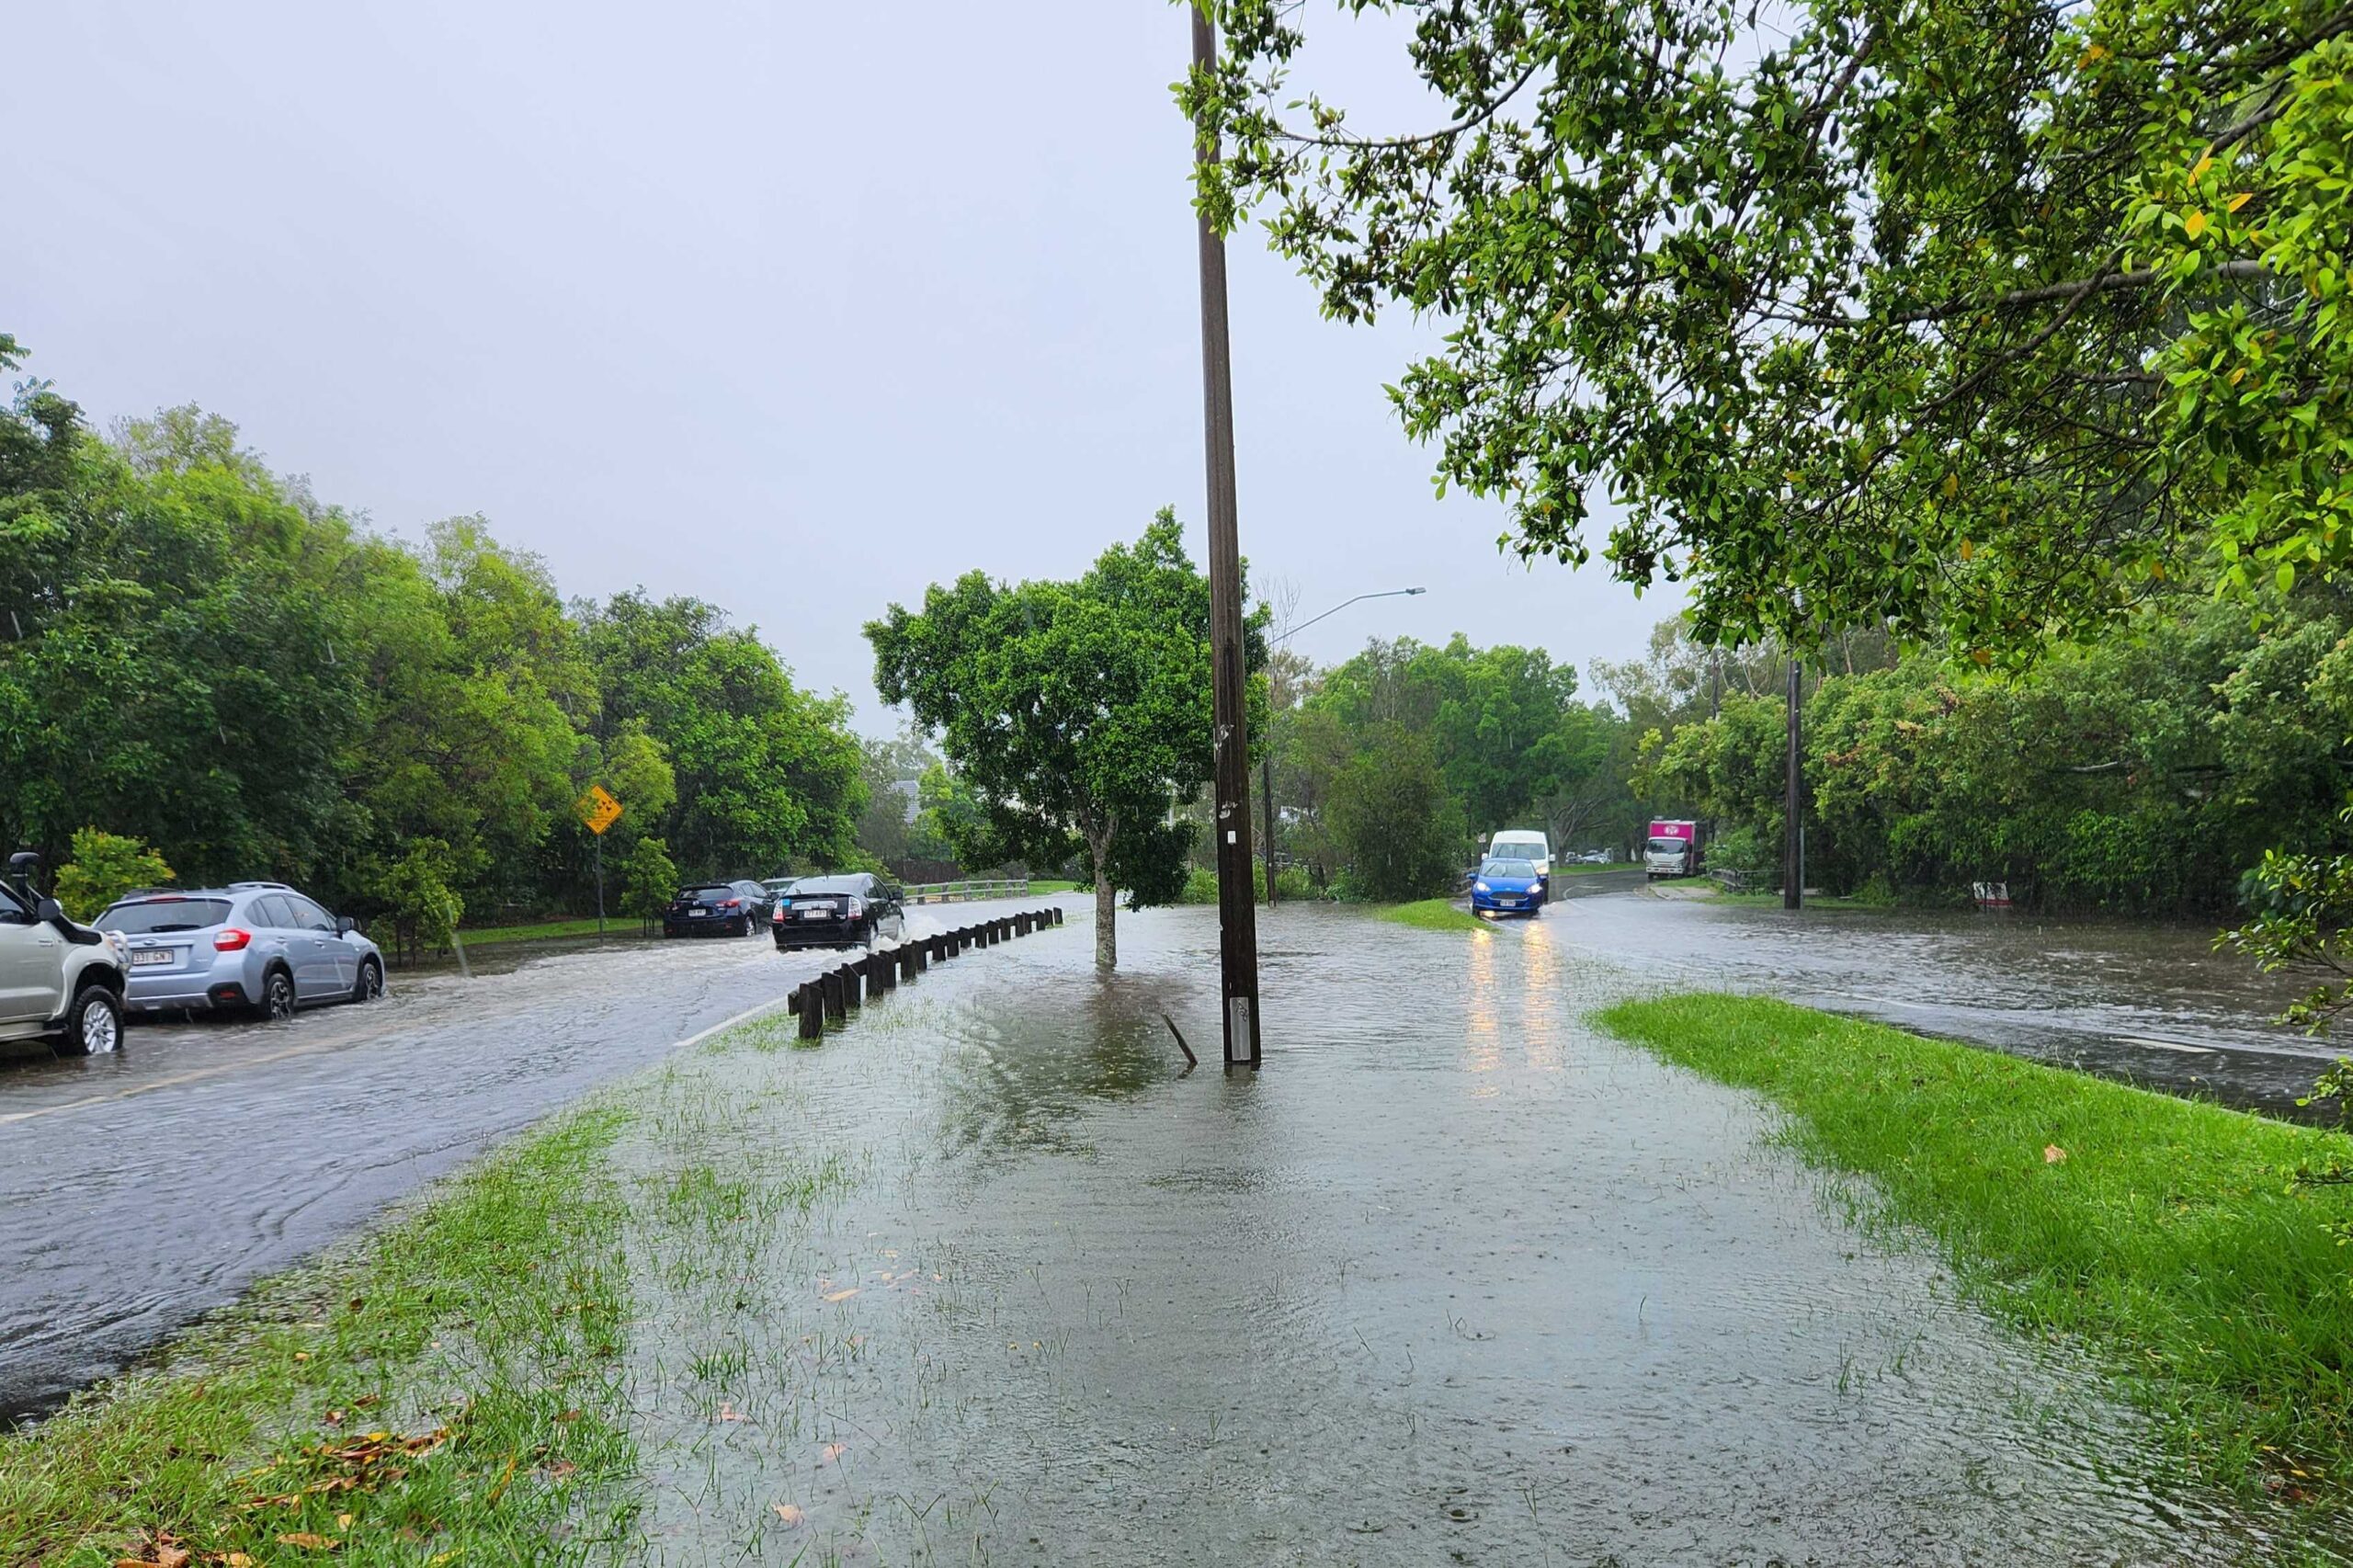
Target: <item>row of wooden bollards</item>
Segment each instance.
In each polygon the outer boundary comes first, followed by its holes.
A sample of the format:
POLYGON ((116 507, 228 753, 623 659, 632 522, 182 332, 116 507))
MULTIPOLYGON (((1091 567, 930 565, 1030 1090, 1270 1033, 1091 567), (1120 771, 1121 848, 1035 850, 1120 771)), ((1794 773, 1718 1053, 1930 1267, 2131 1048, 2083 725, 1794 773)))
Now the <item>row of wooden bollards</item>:
POLYGON ((803 1040, 822 1040, 825 1026, 845 1024, 848 1013, 927 970, 934 960, 945 961, 972 948, 993 945, 1064 923, 1061 908, 1051 907, 1021 912, 946 932, 901 941, 894 948, 875 949, 795 989, 788 1008, 800 1018, 799 1036, 803 1040))

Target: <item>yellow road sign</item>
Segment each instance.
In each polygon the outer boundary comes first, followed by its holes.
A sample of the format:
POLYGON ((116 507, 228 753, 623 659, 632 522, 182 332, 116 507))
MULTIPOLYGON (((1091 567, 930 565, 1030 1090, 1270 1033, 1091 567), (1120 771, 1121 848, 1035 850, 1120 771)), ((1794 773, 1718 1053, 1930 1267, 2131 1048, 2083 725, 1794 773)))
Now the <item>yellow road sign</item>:
POLYGON ((574 805, 583 821, 592 833, 601 835, 623 814, 622 804, 600 785, 593 785, 574 805))

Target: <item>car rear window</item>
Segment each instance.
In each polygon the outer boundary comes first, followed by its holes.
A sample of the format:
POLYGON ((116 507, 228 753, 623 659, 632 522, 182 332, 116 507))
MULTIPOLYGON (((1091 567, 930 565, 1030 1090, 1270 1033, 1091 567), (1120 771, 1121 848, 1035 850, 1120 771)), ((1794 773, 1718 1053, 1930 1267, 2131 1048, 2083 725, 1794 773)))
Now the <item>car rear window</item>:
POLYGON ((98 928, 128 935, 156 934, 206 929, 224 923, 232 907, 227 900, 191 898, 147 901, 114 906, 102 914, 96 923, 98 928))
POLYGON ((860 877, 805 878, 795 883, 791 891, 795 897, 815 894, 863 894, 866 891, 866 881, 860 877))
POLYGON ((676 896, 682 900, 707 897, 713 894, 731 895, 737 891, 730 884, 702 884, 682 888, 676 896))

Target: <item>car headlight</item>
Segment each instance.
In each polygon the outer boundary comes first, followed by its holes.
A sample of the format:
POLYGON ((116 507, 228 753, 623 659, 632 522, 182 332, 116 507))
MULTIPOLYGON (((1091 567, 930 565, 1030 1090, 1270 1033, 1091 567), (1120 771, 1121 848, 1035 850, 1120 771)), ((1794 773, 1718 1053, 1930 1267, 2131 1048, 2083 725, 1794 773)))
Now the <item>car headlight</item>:
POLYGON ((1491 891, 1489 884, 1483 881, 1474 881, 1473 891, 1479 892, 1487 892, 1491 891))

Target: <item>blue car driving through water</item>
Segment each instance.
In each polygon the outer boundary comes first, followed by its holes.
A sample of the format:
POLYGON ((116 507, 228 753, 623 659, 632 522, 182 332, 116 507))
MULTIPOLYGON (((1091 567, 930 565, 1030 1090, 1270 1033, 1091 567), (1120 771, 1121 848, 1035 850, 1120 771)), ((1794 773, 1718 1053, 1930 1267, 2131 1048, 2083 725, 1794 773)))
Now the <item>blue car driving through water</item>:
POLYGON ((1472 883, 1472 907, 1473 914, 1537 915, 1546 902, 1547 880, 1533 861, 1516 858, 1489 858, 1482 864, 1472 883))

